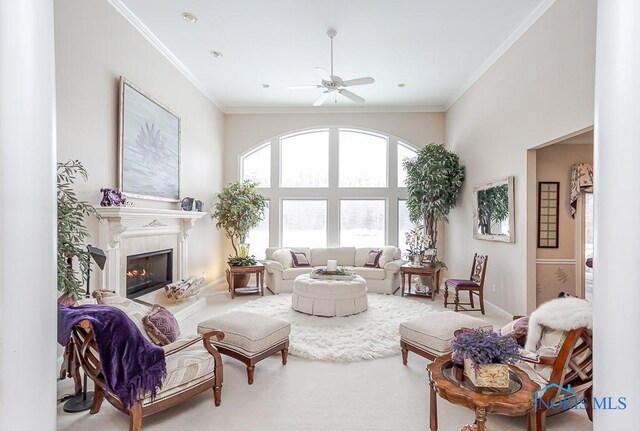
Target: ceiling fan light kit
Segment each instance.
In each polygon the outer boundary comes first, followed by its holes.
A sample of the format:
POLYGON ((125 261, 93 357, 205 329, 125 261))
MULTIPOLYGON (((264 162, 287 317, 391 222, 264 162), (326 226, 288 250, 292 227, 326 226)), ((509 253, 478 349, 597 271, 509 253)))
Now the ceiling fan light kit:
POLYGON ((338 33, 333 29, 328 29, 327 34, 331 41, 331 72, 329 73, 322 68, 316 66, 316 71, 321 79, 321 84, 311 85, 307 85, 289 86, 288 89, 325 89, 314 102, 313 106, 322 106, 332 93, 336 93, 341 95, 356 103, 364 103, 365 99, 344 88, 360 85, 371 84, 375 82, 374 78, 370 77, 365 77, 347 80, 343 80, 341 77, 334 74, 333 59, 333 41, 338 33))

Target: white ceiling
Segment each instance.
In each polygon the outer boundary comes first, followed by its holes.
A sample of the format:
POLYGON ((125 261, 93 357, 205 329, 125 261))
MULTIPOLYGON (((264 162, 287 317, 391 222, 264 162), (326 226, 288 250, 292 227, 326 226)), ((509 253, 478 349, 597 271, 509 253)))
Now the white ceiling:
MULTIPOLYGON (((209 0, 109 0, 161 49, 204 93, 226 112, 248 112, 254 110, 308 108, 320 93, 321 89, 287 90, 288 85, 320 83, 314 67, 330 68, 330 43, 325 31, 334 27, 338 33, 334 43, 335 73, 344 79, 371 76, 376 80, 375 84, 350 88, 367 100, 364 106, 370 109, 444 110, 532 24, 552 4, 553 0, 303 0, 239 0, 231 1, 209 0), (180 18, 183 11, 197 15, 198 22, 191 24, 180 18), (218 60, 209 54, 213 50, 222 52, 225 56, 218 60), (398 88, 397 83, 406 83, 405 88, 398 88)), ((356 106, 352 101, 339 97, 337 105, 326 103, 327 108, 356 106)))

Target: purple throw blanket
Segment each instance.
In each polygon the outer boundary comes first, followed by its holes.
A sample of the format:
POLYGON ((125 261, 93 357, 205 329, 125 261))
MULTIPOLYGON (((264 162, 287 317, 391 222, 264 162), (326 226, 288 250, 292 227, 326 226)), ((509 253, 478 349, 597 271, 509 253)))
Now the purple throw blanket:
POLYGON ((100 361, 107 386, 110 392, 118 396, 122 403, 124 412, 149 390, 153 399, 160 387, 163 379, 166 375, 166 366, 164 350, 145 339, 133 322, 122 310, 106 305, 91 305, 69 306, 58 304, 58 342, 62 345, 66 345, 69 341, 72 329, 79 322, 86 319, 91 322, 99 350, 100 361))

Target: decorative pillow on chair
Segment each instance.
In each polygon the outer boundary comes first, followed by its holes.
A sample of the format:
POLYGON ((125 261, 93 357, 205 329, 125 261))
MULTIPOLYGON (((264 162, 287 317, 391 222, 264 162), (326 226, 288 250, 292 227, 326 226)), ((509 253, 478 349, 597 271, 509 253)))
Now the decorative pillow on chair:
POLYGON ((273 252, 273 260, 279 262, 283 267, 283 269, 287 269, 293 267, 292 255, 292 251, 287 248, 282 248, 284 249, 279 249, 273 252))
POLYGON ((382 254, 382 250, 376 249, 369 251, 367 258, 365 262, 364 267, 367 267, 380 268, 379 261, 382 254))
POLYGON ((301 252, 299 252, 291 251, 291 254, 293 263, 293 267, 309 267, 311 266, 307 257, 305 253, 301 252))
POLYGON ((177 340, 180 333, 178 322, 170 311, 163 307, 157 304, 152 307, 150 312, 142 320, 145 331, 151 340, 157 345, 162 346, 169 344, 177 340))
POLYGON ((525 316, 510 322, 502 328, 500 332, 502 336, 508 335, 512 336, 518 343, 522 348, 525 345, 528 331, 528 327, 529 317, 525 316))

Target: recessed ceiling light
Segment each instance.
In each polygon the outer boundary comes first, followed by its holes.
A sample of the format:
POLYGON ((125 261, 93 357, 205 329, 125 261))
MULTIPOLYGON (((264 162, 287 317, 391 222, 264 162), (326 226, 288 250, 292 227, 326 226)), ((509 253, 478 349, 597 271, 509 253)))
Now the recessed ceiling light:
POLYGON ((211 51, 210 53, 214 58, 218 59, 222 57, 223 57, 223 53, 222 53, 218 51, 211 51))
POLYGON ((264 83, 266 84, 262 84, 262 87, 265 88, 269 88, 270 86, 271 85, 264 83))
POLYGON ((404 87, 407 85, 404 83, 398 83, 397 86, 400 87, 404 87))
POLYGON ((182 19, 190 23, 194 23, 197 21, 197 17, 193 14, 188 12, 185 12, 181 14, 182 19))

